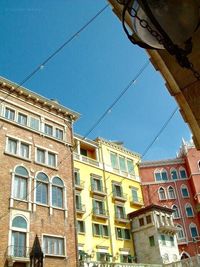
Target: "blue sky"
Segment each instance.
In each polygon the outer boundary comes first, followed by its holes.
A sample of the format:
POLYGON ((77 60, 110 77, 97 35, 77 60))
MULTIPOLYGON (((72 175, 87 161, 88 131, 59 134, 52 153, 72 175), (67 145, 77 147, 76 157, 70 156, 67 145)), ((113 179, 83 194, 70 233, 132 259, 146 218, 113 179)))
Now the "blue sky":
MULTIPOLYGON (((109 7, 81 33, 28 82, 24 86, 48 98, 56 99, 62 104, 80 113, 81 117, 74 125, 75 132, 84 135, 133 78, 148 59, 148 55, 142 49, 132 45, 125 35, 120 22, 109 7)), ((8 0, 1 0, 0 7, 0 34, 1 38, 0 47, 0 75, 15 82, 19 83, 63 43, 86 23, 102 8, 108 3, 103 0, 42 0, 22 0, 18 1, 8 0)), ((92 139, 99 136, 106 139, 123 141, 127 148, 142 154, 176 107, 176 103, 165 87, 165 83, 162 77, 150 64, 137 81, 127 92, 96 129, 88 137, 92 139)), ((180 146, 182 137, 188 140, 190 136, 190 131, 178 111, 165 130, 159 137, 144 158, 144 160, 151 160, 175 157, 180 146)))

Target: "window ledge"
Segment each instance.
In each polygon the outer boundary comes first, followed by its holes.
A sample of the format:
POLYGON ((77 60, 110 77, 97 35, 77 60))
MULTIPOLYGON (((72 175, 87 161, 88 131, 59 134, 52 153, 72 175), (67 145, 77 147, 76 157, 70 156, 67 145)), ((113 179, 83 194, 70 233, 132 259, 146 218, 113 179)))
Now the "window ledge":
POLYGON ((55 167, 42 163, 35 161, 34 163, 38 165, 40 165, 51 169, 59 171, 57 170, 59 170, 58 167, 55 166, 55 167))
POLYGON ((31 162, 31 159, 30 158, 26 158, 16 154, 10 153, 11 152, 4 151, 4 154, 17 158, 19 158, 26 161, 31 162))
POLYGON ((47 204, 44 204, 39 202, 36 202, 32 204, 36 204, 36 205, 45 207, 49 208, 51 207, 47 204))
POLYGON ((29 201, 27 200, 14 197, 11 197, 12 200, 13 198, 13 200, 22 202, 29 203, 29 201))
POLYGON ((44 254, 44 257, 54 257, 67 258, 67 256, 66 255, 62 255, 48 254, 44 254))
POLYGON ((61 210, 61 211, 65 211, 66 209, 60 207, 52 206, 54 205, 50 206, 54 209, 61 210))

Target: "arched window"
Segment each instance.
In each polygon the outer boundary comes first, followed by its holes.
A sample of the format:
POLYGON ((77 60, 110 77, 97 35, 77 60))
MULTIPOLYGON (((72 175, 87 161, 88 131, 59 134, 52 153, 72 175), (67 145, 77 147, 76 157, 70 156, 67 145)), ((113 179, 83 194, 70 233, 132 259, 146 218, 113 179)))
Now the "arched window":
POLYGON ((14 198, 20 199, 23 200, 27 200, 27 189, 28 179, 29 175, 27 169, 21 166, 19 166, 15 169, 14 180, 14 198))
POLYGON ((49 181, 48 177, 45 173, 41 172, 39 172, 36 177, 36 202, 43 204, 47 204, 48 202, 48 185, 49 181))
POLYGON ((192 223, 191 223, 189 227, 190 229, 190 233, 192 238, 198 237, 198 230, 196 224, 192 223))
POLYGON ((164 169, 162 169, 158 170, 158 169, 154 171, 154 174, 156 181, 168 180, 168 175, 166 170, 164 169))
POLYGON ((52 181, 52 206, 62 208, 63 206, 63 191, 64 185, 62 180, 58 177, 54 177, 52 181))
POLYGON ((181 180, 182 179, 186 179, 187 178, 187 174, 185 168, 181 167, 180 166, 179 172, 181 180))
POLYGON ((185 239, 185 236, 184 231, 182 225, 176 225, 177 229, 178 227, 177 237, 178 241, 180 241, 185 239))
POLYGON ((168 189, 168 195, 169 199, 175 199, 176 197, 174 189, 172 186, 169 186, 168 189))
POLYGON ((11 245, 11 249, 10 251, 12 255, 10 256, 19 257, 25 257, 27 256, 26 240, 27 225, 27 221, 21 216, 18 216, 14 218, 12 222, 12 226, 11 245))
POLYGON ((189 194, 188 189, 186 185, 181 185, 181 193, 183 198, 188 198, 189 196, 189 194))
POLYGON ((187 217, 194 217, 193 209, 192 208, 191 204, 187 203, 185 206, 186 213, 187 217))
POLYGON ((179 219, 180 218, 180 214, 179 209, 176 205, 173 205, 173 207, 172 205, 173 212, 172 216, 173 214, 173 219, 179 219))
POLYGON ((170 173, 172 181, 173 180, 177 180, 178 179, 178 175, 176 169, 172 168, 174 169, 171 169, 170 173))
POLYGON ((162 200, 166 200, 166 196, 164 188, 160 187, 162 188, 159 188, 158 192, 159 196, 159 199, 162 200))

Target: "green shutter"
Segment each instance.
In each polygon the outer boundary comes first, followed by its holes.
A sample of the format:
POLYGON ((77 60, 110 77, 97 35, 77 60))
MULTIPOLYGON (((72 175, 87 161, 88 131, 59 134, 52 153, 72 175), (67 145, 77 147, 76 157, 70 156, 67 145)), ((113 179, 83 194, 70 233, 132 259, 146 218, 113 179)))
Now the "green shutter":
POLYGON ((99 190, 103 192, 104 191, 103 188, 103 183, 101 178, 100 181, 100 187, 101 189, 99 190))
POLYGON ((96 252, 96 257, 97 261, 100 261, 100 253, 98 252, 96 252))
POLYGON ((95 228, 93 222, 92 224, 92 229, 93 237, 95 234, 95 228))
POLYGON ((118 206, 114 205, 115 216, 117 219, 117 207, 118 206))
POLYGON ((125 229, 121 229, 122 233, 122 238, 125 239, 125 229))
POLYGON ((125 219, 126 217, 125 206, 124 208, 123 206, 123 213, 125 219))
POLYGON ((76 175, 75 181, 77 185, 80 185, 80 175, 79 171, 75 171, 75 177, 76 175))
POLYGON ((124 263, 124 258, 122 254, 120 254, 120 262, 123 263, 124 263))
POLYGON ((95 199, 92 199, 93 212, 95 213, 96 207, 95 199))
POLYGON ((93 178, 91 174, 90 178, 91 184, 91 190, 95 189, 94 188, 93 178))
POLYGON ((112 183, 112 191, 114 196, 116 196, 116 190, 115 185, 116 184, 112 183))

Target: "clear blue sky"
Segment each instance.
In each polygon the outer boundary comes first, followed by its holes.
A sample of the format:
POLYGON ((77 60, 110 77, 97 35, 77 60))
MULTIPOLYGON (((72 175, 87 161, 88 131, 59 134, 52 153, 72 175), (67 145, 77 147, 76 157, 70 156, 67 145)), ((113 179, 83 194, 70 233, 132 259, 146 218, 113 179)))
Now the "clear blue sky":
MULTIPOLYGON (((109 7, 93 22, 28 82, 24 86, 48 98, 56 99, 62 104, 82 114, 80 119, 75 123, 74 128, 77 133, 84 135, 132 79, 143 65, 148 57, 145 51, 131 44, 125 35, 120 22, 109 7)), ((0 0, 0 7, 0 75, 15 82, 19 83, 34 69, 100 10, 108 3, 104 0, 22 0, 18 1, 8 0, 0 0)), ((118 103, 102 122, 88 137, 92 139, 99 136, 109 140, 122 140, 127 148, 142 154, 177 105, 174 100, 169 94, 161 76, 150 64, 142 75, 121 99, 118 103)), ((189 140, 190 136, 189 129, 178 112, 177 112, 165 130, 156 141, 144 158, 146 160, 150 160, 174 157, 180 145, 182 137, 189 140)))

